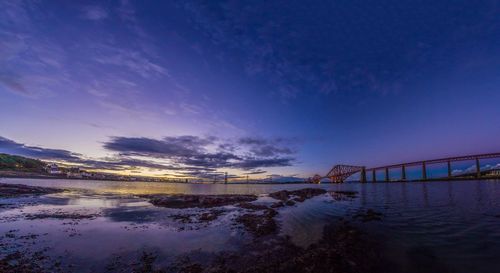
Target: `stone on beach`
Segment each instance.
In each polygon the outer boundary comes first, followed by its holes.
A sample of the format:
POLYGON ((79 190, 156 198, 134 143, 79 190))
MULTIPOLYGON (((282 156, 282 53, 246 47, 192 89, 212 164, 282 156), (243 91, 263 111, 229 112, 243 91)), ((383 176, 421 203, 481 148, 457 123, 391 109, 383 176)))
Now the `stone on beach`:
POLYGON ((168 195, 166 196, 154 196, 149 200, 152 204, 159 207, 174 208, 203 208, 218 207, 222 206, 231 205, 243 202, 249 202, 257 200, 257 196, 253 195, 168 195))
POLYGON ((6 198, 22 196, 31 195, 42 195, 47 194, 58 193, 64 191, 61 189, 48 188, 42 187, 30 186, 19 184, 8 184, 0 183, 0 198, 6 198))
POLYGON ((295 196, 294 201, 302 202, 315 196, 327 193, 327 191, 323 189, 315 188, 304 188, 306 189, 295 190, 293 191, 283 190, 275 192, 269 194, 269 196, 275 199, 280 200, 284 202, 288 201, 291 197, 291 196, 295 196))
POLYGON ((260 214, 244 214, 236 218, 236 222, 243 224, 246 230, 247 230, 254 235, 258 237, 268 235, 275 233, 279 229, 274 219, 277 214, 277 211, 273 209, 268 209, 260 214))

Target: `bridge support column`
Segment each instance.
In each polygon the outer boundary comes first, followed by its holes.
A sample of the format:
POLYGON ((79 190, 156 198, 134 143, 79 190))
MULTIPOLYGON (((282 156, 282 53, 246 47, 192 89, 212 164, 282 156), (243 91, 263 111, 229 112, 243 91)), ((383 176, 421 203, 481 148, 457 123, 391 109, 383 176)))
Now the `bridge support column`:
POLYGON ((366 168, 364 167, 362 167, 361 171, 361 175, 360 180, 362 183, 366 183, 367 181, 366 172, 366 168))
POLYGON ((427 180, 427 177, 426 164, 424 161, 422 164, 422 180, 427 180))
POLYGON ((402 169, 401 172, 402 170, 401 179, 402 181, 406 181, 406 169, 405 165, 402 165, 402 169))
POLYGON ((452 177, 451 161, 449 159, 447 162, 448 178, 449 179, 453 178, 452 177))
POLYGON ((376 171, 374 168, 372 171, 372 181, 375 182, 376 182, 376 171))
POLYGON ((476 174, 477 178, 480 178, 481 177, 481 173, 480 166, 479 158, 474 159, 476 160, 476 174))
POLYGON ((385 168, 385 181, 388 182, 390 181, 389 172, 389 168, 385 168))

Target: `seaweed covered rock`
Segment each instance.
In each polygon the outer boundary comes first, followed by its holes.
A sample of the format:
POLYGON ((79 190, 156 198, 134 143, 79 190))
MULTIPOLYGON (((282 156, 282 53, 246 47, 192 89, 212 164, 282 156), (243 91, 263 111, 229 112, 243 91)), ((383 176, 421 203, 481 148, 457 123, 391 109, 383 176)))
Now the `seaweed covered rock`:
POLYGON ((173 208, 204 208, 217 207, 235 204, 243 202, 249 202, 254 201, 258 198, 254 195, 169 195, 167 196, 155 196, 150 199, 150 203, 156 206, 162 207, 173 208))
POLYGON ((30 186, 19 184, 8 184, 0 183, 0 198, 5 198, 23 196, 42 195, 47 194, 58 193, 63 191, 62 189, 58 189, 42 187, 30 186))
MULTIPOLYGON (((325 226, 322 239, 306 248, 299 247, 291 242, 290 238, 278 236, 258 239, 238 253, 225 253, 209 264, 202 266, 198 264, 198 272, 233 272, 256 273, 283 273, 293 272, 302 273, 321 272, 344 273, 388 272, 380 256, 377 244, 370 240, 364 233, 345 222, 325 226)), ((186 263, 184 268, 191 268, 192 263, 186 263)))
POLYGON ((250 210, 264 210, 268 208, 267 206, 259 204, 255 204, 248 202, 244 202, 237 205, 238 207, 250 210))
POLYGON ((258 237, 272 234, 276 232, 278 227, 274 219, 277 214, 276 210, 272 209, 268 209, 260 214, 244 214, 236 218, 236 222, 243 224, 246 230, 247 230, 254 235, 258 237))
POLYGON ((315 196, 327 193, 327 191, 323 189, 317 188, 306 188, 304 189, 297 190, 291 191, 285 190, 274 192, 269 194, 269 196, 275 199, 280 200, 284 202, 289 201, 291 197, 295 197, 292 199, 297 202, 302 202, 315 196))

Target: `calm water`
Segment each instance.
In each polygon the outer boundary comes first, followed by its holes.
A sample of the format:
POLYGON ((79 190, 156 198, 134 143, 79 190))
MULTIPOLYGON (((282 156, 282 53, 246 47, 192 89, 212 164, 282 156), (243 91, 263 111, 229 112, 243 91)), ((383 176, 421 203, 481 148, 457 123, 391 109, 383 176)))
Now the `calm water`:
MULTIPOLYGON (((84 272, 101 269, 114 257, 126 257, 138 249, 154 249, 162 253, 163 260, 166 264, 177 254, 199 252, 200 257, 207 252, 236 249, 248 240, 247 234, 230 226, 230 218, 239 213, 238 209, 229 207, 228 212, 220 219, 204 226, 178 223, 167 216, 174 210, 153 207, 146 200, 132 196, 136 194, 167 193, 224 194, 262 194, 261 202, 266 202, 266 193, 284 189, 296 189, 308 187, 320 187, 329 190, 350 190, 359 192, 358 197, 351 200, 335 201, 329 194, 311 199, 297 206, 281 209, 278 217, 283 233, 291 236, 295 243, 304 246, 319 239, 324 225, 341 217, 351 216, 360 210, 371 208, 384 214, 383 220, 361 224, 364 229, 384 243, 384 253, 395 265, 398 270, 404 272, 413 271, 418 273, 418 268, 430 268, 444 272, 499 272, 500 264, 500 181, 472 181, 345 184, 336 185, 272 185, 172 184, 162 183, 56 180, 20 179, 1 179, 0 183, 11 183, 72 189, 68 193, 50 195, 38 198, 29 206, 7 208, 0 209, 0 233, 16 230, 21 236, 33 233, 44 234, 37 239, 39 247, 50 247, 53 257, 64 256, 84 272), (92 219, 84 219, 73 225, 68 221, 53 219, 28 220, 26 215, 48 211, 82 212, 97 215, 92 219)), ((5 203, 12 200, 0 200, 5 203)))

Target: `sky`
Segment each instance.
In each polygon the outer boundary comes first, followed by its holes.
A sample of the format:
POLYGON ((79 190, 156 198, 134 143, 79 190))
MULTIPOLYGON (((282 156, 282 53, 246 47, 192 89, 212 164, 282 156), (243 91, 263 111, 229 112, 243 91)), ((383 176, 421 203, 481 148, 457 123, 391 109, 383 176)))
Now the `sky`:
POLYGON ((232 176, 266 177, 270 175, 286 177, 304 177, 326 173, 335 164, 363 165, 369 167, 450 156, 496 152, 500 149, 500 1, 350 0, 324 1, 180 1, 18 1, 2 0, 0 4, 0 152, 81 165, 90 169, 115 171, 119 173, 175 177, 210 177, 227 172, 232 176))

